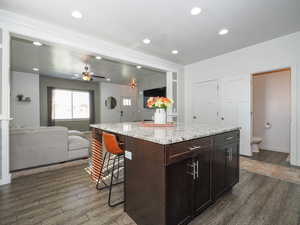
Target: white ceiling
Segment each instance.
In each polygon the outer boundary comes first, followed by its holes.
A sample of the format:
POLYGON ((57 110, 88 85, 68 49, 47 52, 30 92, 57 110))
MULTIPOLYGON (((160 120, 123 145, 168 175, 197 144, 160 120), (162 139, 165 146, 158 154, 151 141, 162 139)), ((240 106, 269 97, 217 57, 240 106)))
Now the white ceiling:
POLYGON ((0 4, 1 8, 48 22, 63 26, 69 29, 95 36, 101 39, 113 42, 178 63, 187 64, 268 40, 300 30, 300 0, 294 0, 178 0, 111 0, 105 1, 93 0, 85 1, 63 0, 1 0, 0 4), (201 7, 203 11, 200 15, 190 16, 190 9, 195 6, 201 7), (80 21, 71 17, 72 10, 80 10, 84 16, 80 21), (220 37, 217 32, 224 27, 230 30, 229 34, 220 37), (142 40, 147 37, 153 42, 149 45, 142 44, 142 40), (173 49, 179 49, 179 55, 170 54, 173 49))
MULTIPOLYGON (((81 52, 71 49, 65 48, 62 46, 49 45, 49 43, 43 43, 44 45, 40 47, 34 46, 31 40, 22 39, 13 37, 11 43, 11 70, 16 71, 34 73, 32 69, 35 68, 39 68, 39 74, 44 75, 68 79, 76 79, 73 74, 82 74, 86 62, 90 67, 90 71, 98 75, 104 76, 112 80, 109 82, 120 84, 129 84, 130 80, 134 78, 138 82, 147 76, 147 77, 151 76, 155 79, 161 76, 165 77, 165 73, 147 68, 136 69, 136 65, 127 64, 105 59, 97 60, 93 54, 81 52)), ((108 82, 104 79, 95 79, 94 82, 108 82)), ((81 80, 81 76, 77 79, 81 80)))

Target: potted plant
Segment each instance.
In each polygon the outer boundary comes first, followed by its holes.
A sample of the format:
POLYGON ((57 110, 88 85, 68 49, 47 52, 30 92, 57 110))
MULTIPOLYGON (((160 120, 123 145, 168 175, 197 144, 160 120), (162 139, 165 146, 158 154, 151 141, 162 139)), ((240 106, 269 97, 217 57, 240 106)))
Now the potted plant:
POLYGON ((173 103, 173 100, 169 98, 163 97, 150 97, 147 102, 147 106, 150 108, 151 108, 155 109, 154 118, 154 123, 157 124, 166 124, 167 120, 167 116, 166 109, 170 107, 173 103))

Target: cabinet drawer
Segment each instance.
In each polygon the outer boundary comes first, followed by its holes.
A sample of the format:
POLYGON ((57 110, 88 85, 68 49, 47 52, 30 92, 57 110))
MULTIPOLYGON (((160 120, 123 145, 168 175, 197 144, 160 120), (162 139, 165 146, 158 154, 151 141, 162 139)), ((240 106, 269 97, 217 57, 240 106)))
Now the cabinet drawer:
POLYGON ((239 130, 234 131, 228 132, 221 134, 217 135, 215 139, 216 145, 221 145, 233 143, 239 142, 239 130))
POLYGON ((191 157, 196 154, 200 151, 212 147, 213 142, 211 137, 207 137, 207 138, 196 139, 188 141, 172 144, 167 146, 166 151, 166 161, 167 165, 174 163, 187 158, 191 157))

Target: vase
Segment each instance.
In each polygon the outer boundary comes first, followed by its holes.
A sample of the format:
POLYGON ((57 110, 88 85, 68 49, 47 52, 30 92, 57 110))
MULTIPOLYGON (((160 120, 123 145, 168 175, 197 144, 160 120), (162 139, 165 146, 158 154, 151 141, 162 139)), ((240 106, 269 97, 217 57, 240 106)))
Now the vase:
POLYGON ((156 109, 156 110, 154 114, 154 123, 157 124, 166 124, 166 110, 161 108, 160 108, 156 109))

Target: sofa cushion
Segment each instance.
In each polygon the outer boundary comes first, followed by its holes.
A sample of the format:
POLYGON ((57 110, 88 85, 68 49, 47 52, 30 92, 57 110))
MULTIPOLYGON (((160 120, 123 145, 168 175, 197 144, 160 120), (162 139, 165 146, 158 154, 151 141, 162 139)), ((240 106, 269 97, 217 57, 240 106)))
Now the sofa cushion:
POLYGON ((29 134, 38 133, 45 132, 43 133, 54 132, 66 132, 67 134, 68 129, 66 127, 52 126, 50 127, 46 127, 30 128, 31 127, 23 128, 11 128, 10 130, 10 134, 29 134))
POLYGON ((85 148, 89 148, 90 144, 90 142, 86 139, 79 136, 69 136, 68 139, 69 147, 69 151, 71 151, 85 148))

